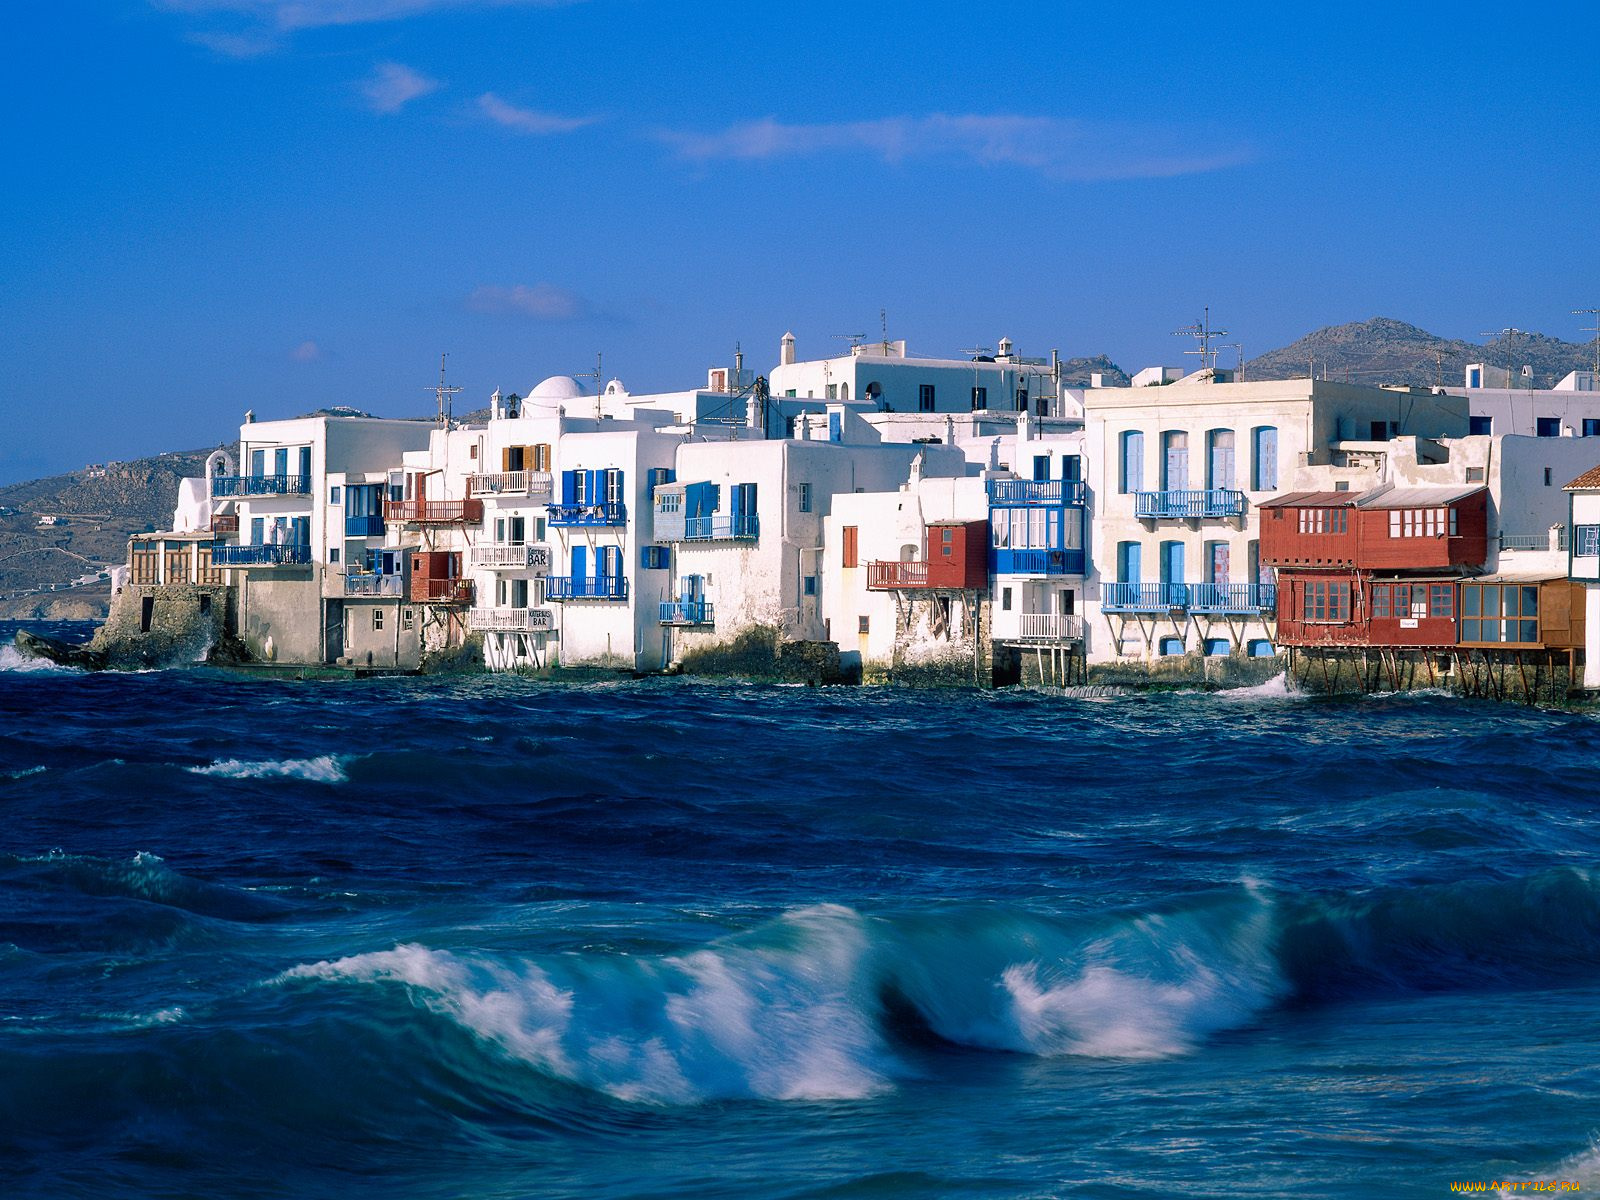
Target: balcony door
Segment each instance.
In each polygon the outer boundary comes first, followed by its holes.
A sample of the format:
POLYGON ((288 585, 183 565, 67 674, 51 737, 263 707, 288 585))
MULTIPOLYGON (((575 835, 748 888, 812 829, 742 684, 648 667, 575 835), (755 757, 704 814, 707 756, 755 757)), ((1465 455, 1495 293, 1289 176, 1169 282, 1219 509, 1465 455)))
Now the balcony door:
POLYGON ((1118 549, 1118 583, 1137 583, 1141 581, 1141 543, 1129 541, 1120 543, 1118 549))
POLYGON ((1235 435, 1233 430, 1219 429, 1208 432, 1208 489, 1213 490, 1232 490, 1235 485, 1235 435))
POLYGON ((1182 431, 1169 431, 1163 435, 1164 449, 1162 491, 1180 491, 1188 489, 1188 454, 1187 433, 1182 431))
POLYGON ((1212 542, 1210 547, 1209 582, 1219 585, 1229 584, 1230 564, 1230 549, 1227 542, 1212 542))
POLYGON ((1182 584, 1185 578, 1184 543, 1180 541, 1168 541, 1161 544, 1161 583, 1173 585, 1182 584))

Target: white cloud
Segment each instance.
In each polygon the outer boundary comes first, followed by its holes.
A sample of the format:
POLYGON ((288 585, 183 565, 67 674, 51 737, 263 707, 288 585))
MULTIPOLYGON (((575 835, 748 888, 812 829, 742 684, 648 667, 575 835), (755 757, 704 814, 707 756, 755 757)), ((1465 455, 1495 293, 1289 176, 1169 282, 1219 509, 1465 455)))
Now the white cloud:
POLYGON ((516 285, 509 287, 486 285, 476 288, 466 300, 467 308, 476 312, 505 315, 517 315, 540 321, 569 321, 588 315, 591 307, 583 297, 569 290, 547 283, 531 285, 516 285))
POLYGON ((576 0, 151 0, 157 7, 190 15, 219 15, 243 17, 281 31, 392 21, 436 12, 506 7, 552 7, 576 0))
POLYGON ((301 363, 309 363, 321 360, 323 356, 320 346, 313 340, 308 339, 297 346, 290 352, 290 357, 293 361, 301 363))
POLYGON ((209 49, 219 55, 230 58, 252 58, 273 52, 281 47, 280 39, 270 34, 197 32, 186 35, 186 40, 209 49))
POLYGON ((539 135, 567 133, 595 123, 598 117, 570 117, 519 107, 504 101, 493 93, 485 93, 479 96, 477 105, 480 112, 491 121, 518 132, 539 135))
POLYGON ((1249 161, 1254 154, 1242 144, 1220 144, 1149 126, 1088 122, 1064 118, 1009 115, 932 114, 924 116, 883 118, 851 122, 799 124, 769 118, 739 123, 711 133, 667 129, 657 136, 685 159, 698 162, 725 159, 756 161, 840 153, 868 153, 888 163, 927 157, 960 158, 986 166, 1007 165, 1032 170, 1053 178, 1077 180, 1165 177, 1215 170, 1249 161))
POLYGON ((398 113, 409 102, 438 90, 441 86, 439 82, 425 76, 402 64, 390 62, 379 64, 368 78, 358 86, 372 111, 385 114, 398 113))

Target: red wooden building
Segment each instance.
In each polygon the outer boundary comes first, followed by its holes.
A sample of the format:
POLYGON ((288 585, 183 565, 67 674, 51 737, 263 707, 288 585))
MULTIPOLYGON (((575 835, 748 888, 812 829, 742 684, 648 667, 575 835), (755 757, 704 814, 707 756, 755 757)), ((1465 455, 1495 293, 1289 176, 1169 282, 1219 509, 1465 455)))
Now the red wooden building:
POLYGON ((1278 643, 1283 646, 1453 647, 1459 639, 1459 581, 1468 571, 1481 570, 1488 555, 1487 522, 1488 493, 1484 487, 1384 487, 1366 492, 1301 492, 1261 503, 1261 561, 1278 571, 1278 643))
POLYGON ((985 590, 988 585, 988 521, 931 523, 927 528, 923 560, 907 562, 875 561, 868 563, 868 589, 873 590, 927 589, 966 590, 985 590))

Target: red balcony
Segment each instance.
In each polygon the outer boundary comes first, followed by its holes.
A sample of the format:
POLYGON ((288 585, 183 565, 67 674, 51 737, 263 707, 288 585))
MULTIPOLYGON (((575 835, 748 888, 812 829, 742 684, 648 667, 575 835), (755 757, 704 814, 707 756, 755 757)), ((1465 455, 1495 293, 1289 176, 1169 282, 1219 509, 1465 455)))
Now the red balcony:
POLYGON ((929 563, 920 561, 903 562, 883 561, 868 562, 868 590, 885 590, 929 587, 929 563))
POLYGON ((414 575, 411 580, 410 599, 418 603, 449 604, 472 604, 474 597, 473 580, 457 578, 430 578, 414 575))
POLYGON ((470 523, 481 522, 483 514, 483 503, 481 499, 459 500, 416 500, 386 501, 384 505, 384 520, 392 522, 414 525, 470 523))

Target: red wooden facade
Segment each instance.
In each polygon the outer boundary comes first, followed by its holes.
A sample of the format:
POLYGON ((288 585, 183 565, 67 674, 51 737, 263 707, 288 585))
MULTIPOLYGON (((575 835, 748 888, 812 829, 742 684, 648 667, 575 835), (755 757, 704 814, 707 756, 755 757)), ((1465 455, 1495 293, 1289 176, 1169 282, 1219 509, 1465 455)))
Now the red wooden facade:
POLYGON ((1363 493, 1333 492, 1296 493, 1261 503, 1260 552, 1262 563, 1281 568, 1342 569, 1397 571, 1436 571, 1453 567, 1482 566, 1488 555, 1488 492, 1483 488, 1385 488, 1363 493))
POLYGON ((473 600, 473 582, 469 579, 461 578, 461 556, 459 552, 430 551, 416 553, 412 556, 409 594, 412 601, 426 603, 466 604, 473 600))
POLYGON ((1320 572, 1279 571, 1277 641, 1284 646, 1448 647, 1457 644, 1459 611, 1458 582, 1452 578, 1377 578, 1352 571, 1320 572))
POLYGON ((910 563, 878 561, 869 563, 868 588, 874 590, 917 588, 962 590, 982 590, 988 586, 988 561, 989 527, 987 521, 932 523, 927 528, 923 561, 910 563))

